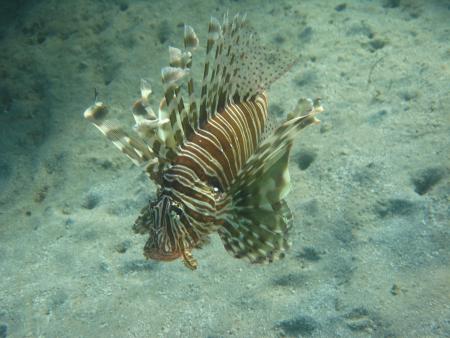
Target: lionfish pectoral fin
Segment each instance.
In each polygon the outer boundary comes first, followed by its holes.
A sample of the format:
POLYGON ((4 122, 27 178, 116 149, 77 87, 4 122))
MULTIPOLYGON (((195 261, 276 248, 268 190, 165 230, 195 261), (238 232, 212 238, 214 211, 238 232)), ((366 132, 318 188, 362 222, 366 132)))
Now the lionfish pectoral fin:
POLYGON ((262 263, 271 262, 283 258, 290 245, 288 241, 288 232, 292 225, 292 218, 290 210, 284 200, 280 200, 277 204, 260 207, 246 207, 236 208, 235 212, 230 214, 224 223, 223 227, 219 229, 219 234, 226 250, 237 258, 245 258, 249 259, 251 263, 262 263))
POLYGON ((292 215, 286 203, 283 199, 288 192, 290 179, 288 169, 288 159, 293 140, 298 131, 313 123, 318 123, 315 115, 323 110, 319 101, 300 100, 298 107, 286 122, 282 124, 263 140, 238 175, 229 192, 231 199, 222 216, 223 225, 219 232, 226 249, 238 258, 247 257, 254 263, 269 262, 284 257, 284 252, 289 248, 288 233, 292 225, 292 215))
POLYGON ((290 147, 290 144, 283 148, 262 149, 251 158, 241 172, 230 192, 232 199, 223 223, 223 227, 218 230, 226 250, 238 258, 246 257, 253 263, 271 262, 284 257, 284 252, 289 248, 288 233, 292 223, 292 215, 283 197, 287 194, 289 186, 288 159, 290 147))
POLYGON ((249 206, 255 206, 267 204, 273 205, 277 203, 288 194, 290 180, 288 166, 289 155, 293 142, 294 138, 299 131, 309 125, 320 122, 316 119, 315 115, 323 110, 319 100, 314 101, 306 99, 301 99, 297 108, 287 120, 279 126, 259 144, 254 154, 249 158, 244 166, 238 174, 228 193, 232 198, 234 205, 249 206))
POLYGON ((314 116, 318 113, 322 112, 323 108, 319 98, 312 100, 308 98, 300 98, 297 103, 294 111, 289 113, 287 120, 294 119, 300 117, 305 117, 309 115, 311 117, 315 117, 313 123, 317 123, 321 122, 314 116))

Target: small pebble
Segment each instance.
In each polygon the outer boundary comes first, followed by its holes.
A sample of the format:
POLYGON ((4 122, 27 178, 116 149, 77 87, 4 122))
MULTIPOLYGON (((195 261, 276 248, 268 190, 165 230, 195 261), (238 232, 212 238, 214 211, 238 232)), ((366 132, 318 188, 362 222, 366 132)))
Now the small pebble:
POLYGON ((325 133, 331 130, 332 128, 332 124, 328 122, 322 122, 320 126, 320 133, 325 133))
POLYGON ((397 284, 393 284, 392 289, 391 287, 390 293, 395 296, 396 295, 400 294, 401 290, 399 286, 397 284))
POLYGON ((97 195, 92 193, 89 193, 85 196, 84 200, 81 205, 83 208, 88 209, 90 210, 95 208, 98 204, 100 200, 100 197, 97 195))
POLYGON ((7 324, 0 324, 0 338, 6 338, 8 334, 8 328, 7 324))
POLYGON ((118 244, 114 247, 117 252, 120 253, 125 253, 131 246, 131 242, 130 240, 126 240, 118 244))
POLYGON ((347 4, 346 3, 342 3, 338 5, 335 8, 335 10, 339 12, 345 10, 347 8, 347 4))

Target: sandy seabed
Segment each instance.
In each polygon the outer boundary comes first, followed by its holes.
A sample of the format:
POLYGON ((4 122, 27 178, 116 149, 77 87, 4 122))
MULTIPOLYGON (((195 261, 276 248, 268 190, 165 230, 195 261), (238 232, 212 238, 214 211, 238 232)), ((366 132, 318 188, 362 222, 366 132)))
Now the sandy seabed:
POLYGON ((383 1, 225 1, 47 1, 20 1, 0 8, 0 338, 12 337, 450 337, 450 227, 449 223, 450 167, 450 1, 389 0, 383 1), (154 194, 154 185, 82 117, 82 113, 93 101, 94 87, 124 125, 133 124, 129 106, 138 95, 140 78, 154 78, 155 97, 160 98, 159 69, 167 63, 167 46, 181 46, 184 22, 195 27, 202 47, 194 62, 201 63, 209 17, 244 11, 265 42, 301 54, 301 61, 270 89, 271 112, 283 114, 294 107, 298 97, 320 97, 326 110, 320 117, 322 125, 309 127, 298 136, 290 162, 292 188, 287 200, 295 216, 291 250, 284 260, 265 266, 252 265, 229 256, 216 235, 211 244, 195 252, 200 268, 192 273, 178 261, 166 264, 145 260, 141 252, 146 238, 134 234, 130 228, 140 210, 154 194))

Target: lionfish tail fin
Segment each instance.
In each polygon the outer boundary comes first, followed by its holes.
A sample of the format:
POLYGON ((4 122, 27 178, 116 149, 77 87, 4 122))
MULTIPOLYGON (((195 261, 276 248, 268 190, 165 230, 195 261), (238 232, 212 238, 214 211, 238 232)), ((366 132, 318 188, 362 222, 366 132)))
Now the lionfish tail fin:
POLYGON ((282 257, 289 246, 288 237, 288 232, 292 224, 292 216, 288 206, 283 199, 288 193, 290 180, 288 168, 289 155, 293 140, 298 131, 313 123, 318 123, 315 115, 323 110, 318 99, 314 101, 301 99, 297 107, 288 120, 275 129, 272 134, 262 141, 254 155, 251 156, 236 178, 228 193, 230 199, 227 206, 223 211, 223 226, 219 232, 226 249, 238 258, 247 257, 253 263, 269 262, 282 257))

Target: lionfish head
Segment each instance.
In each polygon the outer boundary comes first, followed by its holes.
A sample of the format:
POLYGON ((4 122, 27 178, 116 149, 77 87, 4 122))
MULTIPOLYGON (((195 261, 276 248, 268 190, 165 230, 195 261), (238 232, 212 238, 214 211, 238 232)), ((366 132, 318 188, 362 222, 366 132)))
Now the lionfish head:
POLYGON ((140 224, 146 227, 150 234, 149 238, 144 248, 144 253, 147 258, 155 260, 168 261, 176 259, 182 256, 184 251, 191 247, 191 242, 189 238, 181 235, 181 229, 186 228, 183 223, 187 221, 184 213, 183 206, 172 200, 170 196, 162 195, 155 202, 150 203, 148 207, 144 208, 142 215, 136 222, 143 221, 147 224, 140 224))

